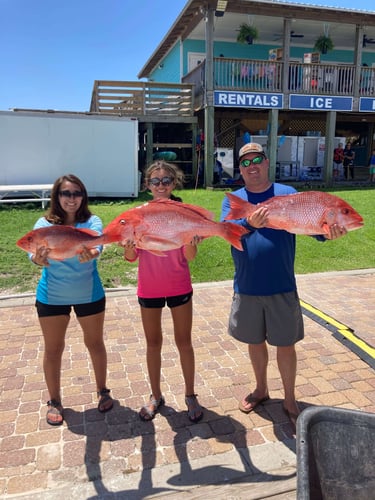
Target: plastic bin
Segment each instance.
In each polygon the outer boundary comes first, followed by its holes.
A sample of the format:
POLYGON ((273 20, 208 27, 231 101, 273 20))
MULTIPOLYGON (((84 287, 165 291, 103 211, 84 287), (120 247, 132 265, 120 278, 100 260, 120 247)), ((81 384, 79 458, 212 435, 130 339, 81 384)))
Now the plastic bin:
POLYGON ((375 414, 352 410, 329 407, 309 407, 302 412, 297 421, 297 500, 367 500, 375 498, 375 414))

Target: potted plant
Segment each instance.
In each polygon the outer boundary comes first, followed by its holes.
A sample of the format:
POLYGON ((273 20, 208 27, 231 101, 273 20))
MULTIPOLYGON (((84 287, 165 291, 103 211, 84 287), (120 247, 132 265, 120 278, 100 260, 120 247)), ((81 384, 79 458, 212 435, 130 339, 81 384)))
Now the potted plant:
POLYGON ((314 49, 322 53, 322 54, 326 54, 329 50, 333 50, 334 46, 332 39, 327 35, 321 35, 321 36, 317 38, 315 42, 314 49))
POLYGON ((254 39, 255 40, 258 38, 259 34, 257 28, 252 25, 246 23, 242 23, 244 24, 241 24, 238 31, 239 31, 237 38, 237 42, 243 43, 252 44, 254 39))

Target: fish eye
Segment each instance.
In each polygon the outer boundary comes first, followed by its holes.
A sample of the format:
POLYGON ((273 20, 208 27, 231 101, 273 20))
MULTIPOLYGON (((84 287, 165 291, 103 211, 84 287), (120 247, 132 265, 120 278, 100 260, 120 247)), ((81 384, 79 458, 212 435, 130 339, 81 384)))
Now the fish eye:
POLYGON ((125 219, 121 219, 119 222, 121 226, 122 225, 126 224, 126 220, 125 219))

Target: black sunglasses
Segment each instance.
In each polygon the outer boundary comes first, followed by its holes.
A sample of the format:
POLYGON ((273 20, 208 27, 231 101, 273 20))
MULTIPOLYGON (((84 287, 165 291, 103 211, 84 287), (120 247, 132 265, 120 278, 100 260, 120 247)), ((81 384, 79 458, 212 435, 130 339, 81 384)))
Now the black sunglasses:
POLYGON ((165 176, 161 179, 156 177, 152 178, 149 179, 149 184, 153 186, 157 187, 161 184, 164 186, 169 186, 174 180, 173 178, 165 176))
POLYGON ((84 196, 84 193, 81 191, 77 191, 71 192, 68 190, 62 190, 64 191, 59 191, 59 195, 65 198, 79 198, 84 196))
POLYGON ((260 155, 258 156, 256 156, 252 159, 245 159, 240 162, 240 165, 243 167, 248 167, 252 164, 258 165, 262 163, 265 158, 264 156, 260 155))

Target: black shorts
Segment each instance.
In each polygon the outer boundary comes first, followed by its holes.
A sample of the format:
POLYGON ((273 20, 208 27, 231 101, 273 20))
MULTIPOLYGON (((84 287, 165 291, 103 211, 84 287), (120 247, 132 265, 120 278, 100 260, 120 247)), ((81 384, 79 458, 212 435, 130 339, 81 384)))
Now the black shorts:
POLYGON ((43 317, 63 315, 70 315, 71 310, 72 306, 74 310, 77 317, 83 317, 92 315, 100 313, 105 310, 106 299, 105 296, 99 300, 94 302, 81 304, 63 305, 50 305, 42 303, 37 300, 35 304, 37 311, 38 317, 43 317))
POLYGON ((144 298, 138 297, 138 302, 142 307, 147 308, 163 308, 166 303, 169 308, 173 308, 187 303, 192 299, 193 292, 190 292, 187 294, 169 297, 151 298, 144 298))

